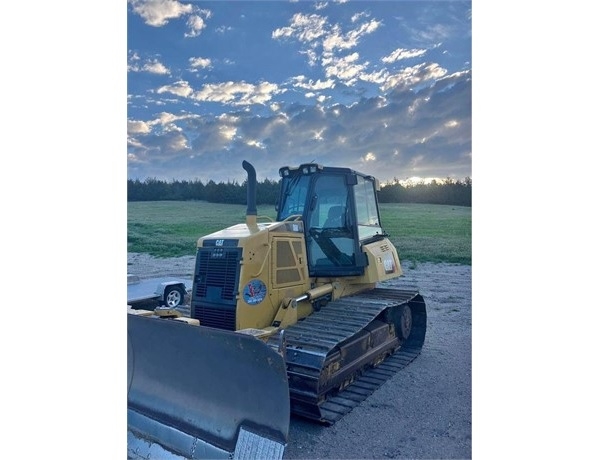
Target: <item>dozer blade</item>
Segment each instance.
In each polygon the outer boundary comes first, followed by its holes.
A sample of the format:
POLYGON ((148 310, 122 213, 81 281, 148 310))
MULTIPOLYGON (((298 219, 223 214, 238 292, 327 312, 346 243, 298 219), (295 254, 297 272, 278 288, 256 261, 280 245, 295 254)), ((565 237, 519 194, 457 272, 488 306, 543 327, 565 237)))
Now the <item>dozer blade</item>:
POLYGON ((288 436, 290 412, 289 391, 284 359, 275 351, 253 336, 187 324, 174 320, 128 314, 128 458, 282 458, 288 436))

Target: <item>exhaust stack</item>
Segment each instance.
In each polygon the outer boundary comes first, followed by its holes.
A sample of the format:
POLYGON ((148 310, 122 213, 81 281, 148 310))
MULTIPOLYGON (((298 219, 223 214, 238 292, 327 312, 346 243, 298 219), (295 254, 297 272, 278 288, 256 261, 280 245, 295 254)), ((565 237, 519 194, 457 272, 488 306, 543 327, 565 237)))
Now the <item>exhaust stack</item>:
POLYGON ((241 165, 246 171, 248 175, 247 184, 247 200, 246 223, 251 232, 258 231, 257 220, 256 193, 257 184, 255 168, 248 162, 244 160, 241 165))

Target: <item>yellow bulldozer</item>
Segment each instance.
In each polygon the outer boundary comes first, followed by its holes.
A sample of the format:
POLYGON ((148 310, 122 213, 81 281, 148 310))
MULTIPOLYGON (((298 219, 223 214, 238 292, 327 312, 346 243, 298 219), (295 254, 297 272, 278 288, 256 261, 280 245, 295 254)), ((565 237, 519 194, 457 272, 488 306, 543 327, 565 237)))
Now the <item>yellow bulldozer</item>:
POLYGON ((382 228, 376 193, 380 188, 376 179, 347 168, 327 167, 312 163, 280 168, 281 183, 276 221, 259 222, 256 205, 256 173, 254 167, 244 160, 242 164, 247 173, 247 204, 246 221, 198 239, 189 316, 164 306, 152 311, 128 309, 128 458, 282 458, 287 441, 291 413, 324 424, 333 424, 371 394, 383 382, 419 355, 426 335, 426 305, 418 291, 385 287, 380 283, 403 275, 397 251, 382 228))

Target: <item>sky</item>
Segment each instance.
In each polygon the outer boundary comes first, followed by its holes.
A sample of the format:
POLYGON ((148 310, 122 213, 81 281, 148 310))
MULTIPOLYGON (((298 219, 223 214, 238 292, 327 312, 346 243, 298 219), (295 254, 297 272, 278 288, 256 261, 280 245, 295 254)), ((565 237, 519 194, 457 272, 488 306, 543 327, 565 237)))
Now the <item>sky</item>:
POLYGON ((258 180, 279 180, 278 168, 311 162, 346 167, 377 177, 382 183, 394 180, 444 178, 459 180, 472 176, 472 9, 471 1, 221 1, 129 0, 127 4, 127 175, 128 179, 194 180, 222 182, 246 180, 241 162, 246 159, 256 167, 258 180))

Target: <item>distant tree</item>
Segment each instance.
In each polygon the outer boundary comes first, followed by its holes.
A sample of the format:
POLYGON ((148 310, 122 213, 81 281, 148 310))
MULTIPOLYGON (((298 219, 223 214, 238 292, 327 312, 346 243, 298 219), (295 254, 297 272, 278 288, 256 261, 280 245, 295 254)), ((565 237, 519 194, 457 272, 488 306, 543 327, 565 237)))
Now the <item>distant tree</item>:
POLYGON ((270 204, 274 205, 278 199, 279 195, 280 180, 276 181, 267 179, 262 182, 257 183, 257 204, 270 204))
POLYGON ((205 198, 204 185, 201 181, 197 180, 195 180, 195 181, 189 184, 189 195, 188 199, 195 200, 204 200, 205 198))

